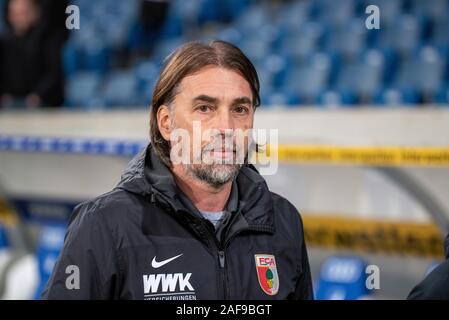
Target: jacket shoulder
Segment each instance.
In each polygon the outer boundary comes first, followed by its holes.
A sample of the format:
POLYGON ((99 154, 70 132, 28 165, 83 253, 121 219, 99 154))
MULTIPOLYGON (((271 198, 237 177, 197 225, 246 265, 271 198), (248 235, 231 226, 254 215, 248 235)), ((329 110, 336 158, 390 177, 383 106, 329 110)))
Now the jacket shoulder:
POLYGON ((279 209, 283 214, 288 215, 296 216, 300 216, 300 214, 298 210, 289 200, 282 196, 278 194, 271 191, 270 191, 273 202, 275 209, 279 209))
POLYGON ((287 199, 273 192, 271 192, 272 201, 275 214, 276 228, 281 228, 283 233, 291 239, 297 240, 298 236, 303 239, 304 233, 303 224, 301 215, 297 208, 287 199))
POLYGON ((109 192, 96 197, 90 200, 78 204, 75 208, 70 219, 69 224, 73 221, 86 219, 93 220, 107 220, 108 224, 115 225, 120 224, 127 219, 131 218, 131 214, 136 212, 136 208, 142 207, 137 204, 141 200, 137 199, 138 195, 133 194, 124 190, 116 188, 109 192))

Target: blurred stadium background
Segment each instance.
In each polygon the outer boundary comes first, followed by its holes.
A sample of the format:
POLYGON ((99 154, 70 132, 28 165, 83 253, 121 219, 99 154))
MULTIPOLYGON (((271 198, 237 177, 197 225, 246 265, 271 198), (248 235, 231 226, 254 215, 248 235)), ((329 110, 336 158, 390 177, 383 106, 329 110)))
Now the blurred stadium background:
MULTIPOLYGON (((403 299, 434 265, 443 260, 443 238, 449 227, 449 0, 326 0, 280 1, 232 0, 152 1, 79 0, 65 1, 57 15, 63 19, 51 28, 65 28, 65 6, 73 4, 80 8, 80 28, 64 35, 59 56, 64 82, 64 100, 58 108, 53 105, 29 106, 23 98, 7 104, 1 88, 3 105, 0 109, 0 299, 37 299, 51 271, 62 244, 67 219, 76 204, 110 190, 115 184, 128 160, 146 144, 148 132, 148 107, 162 61, 176 47, 189 40, 223 39, 239 46, 254 62, 261 80, 262 105, 256 113, 256 127, 279 129, 279 169, 276 175, 266 177, 271 188, 294 203, 303 215, 316 295, 320 299, 403 299), (366 290, 366 265, 377 265, 380 271, 380 289, 366 290), (369 15, 365 11, 368 5, 377 5, 380 13, 380 29, 366 29, 365 22, 369 15)), ((6 40, 9 30, 7 1, 0 0, 0 33, 6 40)), ((42 1, 49 8, 52 0, 42 1)))

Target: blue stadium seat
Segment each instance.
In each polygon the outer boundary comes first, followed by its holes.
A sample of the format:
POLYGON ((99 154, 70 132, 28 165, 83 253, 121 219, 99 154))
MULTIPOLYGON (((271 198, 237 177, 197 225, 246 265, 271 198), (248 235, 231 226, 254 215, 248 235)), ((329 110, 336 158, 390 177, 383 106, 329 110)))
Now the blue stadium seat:
POLYGON ((370 103, 375 93, 382 84, 382 81, 384 66, 383 56, 381 52, 377 50, 370 50, 366 52, 361 60, 354 63, 344 65, 340 72, 336 85, 337 89, 342 92, 346 92, 357 97, 360 103, 370 103))
POLYGON ((419 45, 422 28, 422 22, 417 17, 410 15, 403 14, 397 17, 396 17, 392 24, 384 28, 380 28, 380 34, 377 45, 383 48, 388 48, 399 51, 403 55, 408 55, 419 45))
POLYGON ((381 28, 388 27, 392 25, 400 14, 402 13, 402 9, 403 1, 381 0, 364 0, 362 6, 363 10, 361 13, 365 14, 365 8, 370 5, 376 5, 379 9, 380 14, 381 12, 381 28))
POLYGON ((66 81, 65 92, 65 105, 72 107, 87 107, 92 106, 93 100, 97 95, 100 89, 101 85, 102 78, 98 73, 90 71, 84 71, 75 73, 69 77, 66 81))
POLYGON ((9 243, 8 239, 4 225, 0 224, 0 250, 4 249, 9 247, 9 243))
POLYGON ((217 34, 216 37, 218 39, 229 42, 240 47, 242 36, 241 32, 236 28, 232 27, 230 27, 224 29, 217 34))
MULTIPOLYGON (((237 17, 233 24, 234 27, 241 31, 242 34, 245 39, 253 40, 258 40, 264 42, 268 42, 267 39, 260 38, 258 35, 261 31, 262 28, 268 24, 273 24, 273 16, 271 11, 269 7, 265 4, 256 4, 250 6, 237 17)), ((243 46, 246 42, 242 42, 243 46)))
MULTIPOLYGON (((411 0, 411 8, 412 6, 411 12, 416 15, 424 15, 433 21, 440 21, 446 19, 449 12, 449 6, 447 0, 433 0, 429 1, 415 0, 411 0)), ((393 2, 395 1, 390 1, 393 2)))
POLYGON ((5 266, 7 266, 7 265, 10 260, 12 255, 10 247, 10 245, 8 237, 6 233, 6 229, 4 225, 0 223, 0 274, 3 274, 5 266))
POLYGON ((438 51, 434 47, 426 46, 421 49, 417 57, 404 60, 395 81, 395 85, 399 88, 410 88, 418 92, 426 102, 431 102, 429 97, 433 97, 440 87, 443 79, 443 75, 445 64, 438 51))
POLYGON ((290 64, 288 60, 284 57, 280 55, 275 54, 271 54, 266 57, 264 61, 264 68, 272 75, 273 79, 272 85, 276 88, 280 88, 285 77, 287 72, 288 66, 290 64))
POLYGON ((316 291, 316 300, 353 300, 362 299, 371 293, 366 286, 366 273, 367 262, 360 258, 353 256, 331 256, 322 265, 316 291))
POLYGON ((449 18, 446 18, 448 19, 437 21, 436 21, 434 26, 433 31, 431 38, 433 44, 437 45, 442 44, 449 45, 449 31, 448 33, 449 27, 449 18))
POLYGON ((197 18, 197 24, 202 25, 208 22, 224 21, 227 18, 225 8, 223 1, 215 0, 201 0, 200 2, 198 15, 197 18))
POLYGON ((137 80, 135 75, 132 71, 126 70, 120 71, 115 71, 108 76, 105 85, 103 95, 106 105, 111 106, 118 106, 122 107, 131 106, 136 106, 142 102, 138 94, 138 85, 137 80))
POLYGON ((325 54, 314 54, 310 59, 309 63, 302 65, 299 67, 288 71, 283 87, 289 92, 296 92, 304 103, 313 103, 316 99, 317 95, 323 91, 328 85, 331 69, 331 61, 329 56, 325 54))
POLYGON ((443 85, 436 95, 435 100, 437 103, 447 107, 449 107, 449 86, 447 85, 443 85))
POLYGON ((63 64, 64 72, 66 76, 69 76, 73 74, 78 71, 81 67, 81 58, 80 60, 81 51, 74 41, 69 40, 65 45, 63 49, 62 55, 63 59, 63 64))
MULTIPOLYGON (((156 34, 151 36, 139 34, 132 26, 136 24, 140 0, 122 2, 99 0, 94 3, 88 0, 73 0, 81 9, 82 28, 73 33, 64 50, 64 66, 68 81, 68 92, 75 92, 69 88, 76 87, 72 80, 79 71, 90 70, 101 74, 116 73, 111 68, 114 56, 122 47, 127 47, 133 51, 138 43, 150 43, 155 46, 150 60, 159 64, 173 50, 199 32, 196 38, 205 40, 217 38, 236 44, 244 51, 257 67, 266 101, 299 101, 306 104, 334 105, 351 106, 355 103, 406 104, 429 102, 446 103, 446 85, 449 81, 449 13, 449 2, 442 0, 425 1, 421 0, 324 0, 280 2, 276 4, 251 0, 207 0, 191 1, 177 0, 171 1, 168 15, 160 36, 156 34), (381 15, 381 30, 367 30, 364 25, 366 15, 365 10, 368 5, 378 5, 381 15), (381 53, 383 61, 381 67, 375 66, 364 58, 372 51, 381 53), (313 62, 313 58, 324 54, 329 58, 325 68, 313 62), (440 54, 437 60, 431 49, 421 50, 423 45, 435 47, 440 54), (211 28, 197 29, 207 22, 218 22, 227 24, 211 24, 211 28)), ((116 76, 104 77, 108 82, 92 86, 92 80, 88 80, 87 88, 95 87, 95 95, 90 88, 86 93, 71 94, 66 101, 79 100, 85 105, 106 104, 110 106, 148 103, 155 80, 151 78, 157 76, 148 65, 135 64, 127 73, 134 73, 134 79, 130 76, 125 80, 110 80, 116 76), (109 87, 120 86, 122 91, 115 93, 109 87), (129 101, 124 102, 126 96, 131 97, 129 101)))
POLYGON ((318 23, 314 22, 306 22, 300 29, 296 30, 289 30, 285 35, 281 36, 281 40, 279 52, 286 56, 290 55, 295 58, 296 58, 299 63, 315 52, 318 48, 320 44, 322 38, 324 34, 324 29, 322 25, 318 23))
POLYGON ((145 61, 140 63, 136 64, 134 71, 137 83, 137 89, 139 93, 139 96, 142 96, 142 102, 146 105, 150 104, 151 97, 158 78, 159 72, 159 67, 154 63, 150 61, 145 61))
POLYGON ((152 59, 157 61, 160 63, 171 53, 178 47, 187 41, 185 39, 181 37, 173 37, 171 38, 167 38, 158 42, 155 49, 153 54, 152 59))
POLYGON ((362 50, 365 46, 366 38, 366 29, 364 26, 364 20, 360 18, 355 18, 350 20, 343 24, 343 23, 336 27, 332 26, 332 30, 328 30, 325 43, 325 49, 328 51, 341 54, 347 58, 352 58, 357 56, 362 50))
POLYGON ((329 108, 336 107, 354 107, 357 102, 357 98, 352 92, 343 90, 339 91, 330 89, 324 91, 318 95, 316 99, 316 103, 320 106, 331 107, 329 108))
POLYGON ((342 0, 338 1, 328 0, 315 0, 314 5, 318 7, 319 14, 319 18, 324 22, 332 26, 340 25, 345 23, 353 17, 355 12, 355 1, 351 0, 342 0))
POLYGON ((380 106, 403 106, 416 107, 420 101, 418 93, 412 89, 405 89, 388 88, 384 89, 380 89, 376 94, 374 98, 374 103, 380 106))
MULTIPOLYGON (((167 40, 173 37, 178 37, 182 35, 184 31, 184 25, 182 13, 182 10, 179 9, 179 4, 184 3, 190 3, 195 5, 195 1, 173 1, 169 8, 167 16, 161 31, 161 35, 162 39, 167 40)), ((190 13, 191 10, 188 10, 188 8, 184 8, 184 12, 190 13)), ((196 7, 195 10, 196 15, 196 7)))
POLYGON ((308 22, 310 17, 309 16, 310 11, 311 3, 310 1, 293 1, 290 3, 286 3, 284 7, 281 9, 280 16, 283 18, 279 21, 282 25, 281 26, 286 34, 294 35, 298 33, 302 32, 304 24, 308 22))
POLYGON ((109 48, 107 48, 105 43, 96 39, 92 39, 85 43, 83 50, 82 65, 83 70, 90 70, 98 72, 105 73, 109 68, 109 62, 110 52, 109 48))
POLYGON ((273 92, 269 94, 264 98, 263 103, 264 106, 282 106, 286 107, 297 106, 300 102, 299 97, 293 93, 290 93, 278 91, 279 92, 273 92))
POLYGON ((57 259, 63 246, 65 234, 65 226, 61 225, 48 225, 44 227, 43 226, 36 253, 38 261, 39 274, 40 278, 38 287, 35 294, 35 299, 39 299, 42 292, 52 272, 57 259))
POLYGON ((256 37, 252 37, 247 39, 242 40, 242 43, 240 48, 248 57, 255 64, 263 62, 264 58, 270 53, 271 49, 271 43, 265 39, 261 39, 256 37))

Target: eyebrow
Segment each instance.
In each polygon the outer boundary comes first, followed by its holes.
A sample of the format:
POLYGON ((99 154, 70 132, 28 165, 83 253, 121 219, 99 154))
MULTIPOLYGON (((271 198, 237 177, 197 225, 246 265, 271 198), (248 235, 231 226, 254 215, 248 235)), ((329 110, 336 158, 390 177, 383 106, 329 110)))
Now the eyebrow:
MULTIPOLYGON (((214 103, 216 104, 219 100, 220 99, 216 98, 206 95, 199 95, 193 99, 194 103, 196 101, 201 101, 205 102, 214 103)), ((251 99, 245 96, 243 97, 239 97, 234 99, 232 104, 234 105, 237 104, 252 104, 252 103, 251 99)))

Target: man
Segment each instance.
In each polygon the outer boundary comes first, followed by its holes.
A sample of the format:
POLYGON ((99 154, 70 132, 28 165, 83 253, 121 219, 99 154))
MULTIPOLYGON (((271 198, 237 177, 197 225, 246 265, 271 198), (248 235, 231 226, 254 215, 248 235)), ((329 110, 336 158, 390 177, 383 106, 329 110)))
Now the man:
MULTIPOLYGON (((56 33, 65 33, 50 30, 48 24, 52 19, 45 20, 50 15, 42 9, 49 9, 48 5, 42 8, 37 0, 9 0, 6 4, 6 12, 8 31, 0 39, 0 107, 10 108, 19 107, 35 108, 40 106, 49 107, 56 107, 62 105, 64 86, 61 54, 63 41, 56 33)), ((64 20, 64 12, 60 12, 64 20)))
POLYGON ((445 252, 446 260, 439 265, 426 276, 424 280, 414 287, 407 298, 409 300, 449 300, 449 234, 447 234, 445 242, 445 252))
POLYGON ((246 150, 250 143, 247 138, 237 145, 235 139, 229 145, 229 137, 235 138, 234 131, 252 129, 255 110, 259 103, 259 83, 256 71, 251 63, 239 49, 225 42, 214 41, 209 44, 193 42, 183 46, 171 55, 163 68, 153 94, 150 125, 152 143, 141 153, 131 161, 120 182, 114 190, 76 208, 67 231, 64 247, 43 295, 47 299, 166 299, 179 300, 202 299, 313 299, 310 272, 301 219, 293 205, 280 196, 269 191, 266 183, 253 166, 231 162, 241 150, 246 150), (187 149, 191 162, 178 162, 174 150, 178 145, 174 133, 185 132, 193 140, 195 123, 200 124, 202 130, 214 131, 215 135, 200 139, 200 150, 196 150, 192 142, 187 149))

